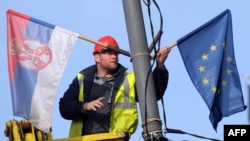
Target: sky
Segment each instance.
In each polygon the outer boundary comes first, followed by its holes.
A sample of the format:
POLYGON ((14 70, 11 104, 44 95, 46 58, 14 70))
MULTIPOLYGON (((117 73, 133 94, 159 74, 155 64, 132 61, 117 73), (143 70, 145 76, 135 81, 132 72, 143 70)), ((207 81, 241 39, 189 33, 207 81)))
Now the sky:
MULTIPOLYGON (((2 4, 0 6, 0 57, 3 63, 0 69, 1 92, 0 107, 0 141, 6 141, 9 139, 4 136, 5 122, 14 119, 21 120, 22 118, 13 115, 10 88, 8 76, 6 36, 7 32, 6 25, 6 10, 11 9, 60 27, 96 40, 104 35, 112 35, 119 43, 120 48, 124 50, 130 51, 122 0, 76 0, 72 1, 46 0, 39 0, 33 1, 25 0, 21 1, 15 0, 0 0, 2 4)), ((191 0, 187 1, 183 0, 156 0, 160 8, 163 20, 163 34, 161 40, 161 47, 165 46, 179 39, 196 28, 205 23, 226 9, 231 9, 233 25, 234 49, 237 66, 240 77, 245 104, 249 107, 249 98, 247 86, 250 84, 250 69, 249 65, 250 55, 250 47, 248 42, 250 35, 250 7, 249 9, 250 1, 246 0, 237 1, 219 0, 221 1, 209 0, 191 0)), ((209 120, 209 111, 206 105, 192 83, 188 75, 177 47, 174 47, 165 63, 170 73, 169 83, 163 99, 164 105, 158 102, 158 108, 162 122, 164 122, 163 116, 164 112, 166 116, 166 123, 163 123, 162 129, 164 130, 166 124, 168 128, 177 129, 189 133, 210 138, 223 140, 223 126, 227 124, 249 124, 248 116, 249 114, 249 109, 224 118, 218 125, 217 133, 213 128, 209 120)), ((63 119, 60 115, 58 108, 60 98, 77 73, 84 68, 95 63, 92 54, 94 44, 84 40, 78 39, 69 59, 61 80, 54 105, 52 124, 52 134, 54 139, 67 138, 69 129, 70 121, 63 119)), ((149 17, 145 4, 141 1, 148 46, 152 41, 149 17)), ((170 140, 184 140, 201 141, 205 140, 185 134, 176 134, 168 133, 163 135, 170 140)), ((158 32, 160 24, 159 12, 152 3, 151 8, 151 16, 155 34, 158 32)), ((133 67, 129 57, 120 54, 120 62, 131 71, 133 71, 133 67)), ((143 141, 141 134, 142 130, 140 121, 137 131, 131 137, 131 141, 143 141)))

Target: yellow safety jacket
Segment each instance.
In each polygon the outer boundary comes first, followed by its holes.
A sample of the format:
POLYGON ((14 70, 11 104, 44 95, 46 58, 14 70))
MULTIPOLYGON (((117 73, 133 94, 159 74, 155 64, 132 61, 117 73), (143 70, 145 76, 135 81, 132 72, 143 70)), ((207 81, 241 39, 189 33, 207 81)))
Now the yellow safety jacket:
MULTIPOLYGON (((128 72, 126 72, 125 78, 122 84, 119 88, 114 98, 112 111, 111 112, 110 127, 109 132, 129 132, 130 134, 134 133, 137 127, 138 123, 138 112, 135 97, 135 78, 134 73, 128 72)), ((83 121, 81 117, 80 119, 72 121, 70 130, 69 137, 77 137, 82 136, 83 121)), ((83 81, 84 77, 82 73, 78 73, 77 76, 79 84, 79 101, 84 102, 84 86, 83 81)))

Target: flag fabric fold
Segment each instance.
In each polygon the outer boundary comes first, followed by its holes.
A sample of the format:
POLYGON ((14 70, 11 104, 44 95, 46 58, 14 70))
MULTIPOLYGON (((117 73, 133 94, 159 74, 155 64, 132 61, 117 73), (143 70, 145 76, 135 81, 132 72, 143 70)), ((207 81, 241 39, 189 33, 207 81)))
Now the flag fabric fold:
POLYGON ((177 41, 177 45, 190 78, 198 91, 207 105, 210 111, 209 118, 214 129, 217 130, 218 123, 222 120, 223 117, 227 117, 238 112, 244 111, 246 108, 243 97, 241 85, 236 63, 234 52, 233 34, 232 27, 232 22, 231 13, 229 9, 227 9, 221 13, 217 16, 203 25, 181 38, 177 41))
POLYGON ((78 34, 69 31, 54 25, 45 22, 13 10, 9 10, 6 12, 7 24, 7 48, 9 80, 11 92, 13 111, 14 116, 18 116, 27 119, 37 128, 45 132, 49 132, 52 124, 52 119, 54 104, 54 102, 59 84, 65 67, 69 57, 78 38, 78 34))

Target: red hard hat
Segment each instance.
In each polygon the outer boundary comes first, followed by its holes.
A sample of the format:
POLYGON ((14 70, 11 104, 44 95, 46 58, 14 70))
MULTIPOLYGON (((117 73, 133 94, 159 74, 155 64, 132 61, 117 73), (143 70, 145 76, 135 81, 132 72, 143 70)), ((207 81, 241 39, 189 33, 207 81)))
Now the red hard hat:
MULTIPOLYGON (((108 46, 113 47, 119 47, 117 41, 111 36, 107 36, 109 35, 101 37, 98 41, 104 43, 106 43, 108 46)), ((103 46, 96 44, 95 45, 93 53, 94 54, 102 50, 103 48, 103 46)))

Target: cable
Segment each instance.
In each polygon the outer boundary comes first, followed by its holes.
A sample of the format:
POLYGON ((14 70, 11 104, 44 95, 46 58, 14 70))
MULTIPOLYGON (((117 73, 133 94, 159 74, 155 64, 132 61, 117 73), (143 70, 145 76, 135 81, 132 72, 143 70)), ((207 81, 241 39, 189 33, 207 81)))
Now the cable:
POLYGON ((181 130, 176 129, 166 128, 165 131, 166 129, 165 133, 174 133, 181 134, 185 134, 200 138, 207 139, 214 141, 223 141, 221 140, 215 139, 201 136, 199 135, 188 133, 181 130))
MULTIPOLYGON (((163 21, 159 6, 158 5, 155 0, 153 0, 153 2, 156 6, 160 14, 160 29, 157 35, 156 40, 154 38, 154 31, 152 19, 151 15, 151 11, 150 7, 151 5, 151 1, 149 0, 147 0, 147 2, 144 0, 143 1, 146 6, 147 6, 149 19, 150 22, 151 34, 153 40, 152 47, 150 47, 149 51, 151 52, 152 48, 153 49, 155 54, 156 54, 160 47, 160 41, 162 33, 163 33, 162 30, 163 21), (158 49, 156 49, 155 45, 157 44, 158 41, 158 49)), ((146 92, 149 78, 149 74, 151 71, 155 63, 157 58, 155 57, 154 56, 152 64, 150 68, 147 73, 146 84, 145 91, 144 89, 145 93, 145 102, 147 99, 147 94, 146 92)), ((147 136, 149 135, 147 127, 147 122, 145 122, 145 127, 146 133, 143 134, 147 136)), ((147 104, 145 104, 145 119, 147 119, 147 112, 148 112, 147 108, 147 104)), ((164 116, 164 122, 166 127, 166 122, 165 118, 166 120, 165 114, 164 116)), ((160 93, 162 93, 162 90, 160 90, 160 93)), ((160 78, 159 75, 158 77, 160 78)), ((163 112, 165 113, 165 111, 163 112)))

